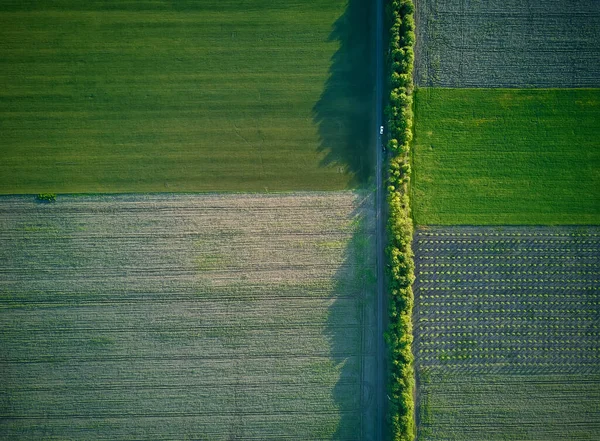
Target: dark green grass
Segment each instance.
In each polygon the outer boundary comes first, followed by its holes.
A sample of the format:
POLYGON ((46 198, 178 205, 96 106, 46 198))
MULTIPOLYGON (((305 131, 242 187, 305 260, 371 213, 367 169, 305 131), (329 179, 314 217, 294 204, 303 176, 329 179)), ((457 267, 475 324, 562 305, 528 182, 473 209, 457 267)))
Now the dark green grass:
POLYGON ((368 30, 370 5, 362 0, 352 1, 347 8, 345 0, 298 2, 211 0, 176 2, 153 0, 141 2, 66 1, 5 2, 0 5, 0 193, 79 192, 236 191, 343 189, 366 181, 370 168, 366 126, 356 121, 369 121, 371 97, 368 30), (351 31, 360 41, 350 53, 345 43, 351 31))
POLYGON ((444 89, 418 89, 415 100, 416 114, 414 149, 414 215, 416 224, 600 224, 600 89, 572 90, 444 89))
POLYGON ((419 441, 471 441, 475 440, 498 441, 512 440, 543 441, 567 440, 571 441, 596 440, 600 438, 600 375, 500 375, 443 373, 437 369, 420 375, 419 394, 419 441))

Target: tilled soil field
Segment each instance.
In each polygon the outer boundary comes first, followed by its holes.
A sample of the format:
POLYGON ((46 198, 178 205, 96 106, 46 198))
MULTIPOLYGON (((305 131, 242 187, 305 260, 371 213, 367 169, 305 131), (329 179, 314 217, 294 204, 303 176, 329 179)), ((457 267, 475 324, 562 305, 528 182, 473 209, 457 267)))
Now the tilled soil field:
POLYGON ((373 200, 370 195, 343 192, 276 195, 173 195, 59 196, 56 203, 36 203, 32 197, 2 197, 0 205, 0 388, 4 397, 0 412, 0 439, 169 439, 246 440, 371 439, 373 414, 372 385, 375 373, 374 248, 373 200))

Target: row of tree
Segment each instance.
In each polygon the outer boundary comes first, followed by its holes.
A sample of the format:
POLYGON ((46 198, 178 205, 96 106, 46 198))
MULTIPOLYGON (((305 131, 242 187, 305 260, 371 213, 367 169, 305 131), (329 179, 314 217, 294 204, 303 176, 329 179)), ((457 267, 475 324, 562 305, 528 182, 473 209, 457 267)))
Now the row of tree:
POLYGON ((413 225, 410 209, 409 191, 410 179, 410 150, 413 120, 412 105, 415 28, 413 15, 414 5, 412 0, 390 0, 387 5, 387 15, 390 27, 389 56, 388 62, 390 94, 386 112, 391 136, 388 145, 389 150, 393 152, 389 168, 389 182, 387 196, 389 211, 387 230, 388 236, 387 258, 389 263, 388 282, 390 294, 390 324, 386 334, 386 340, 390 351, 389 390, 390 405, 389 416, 393 439, 397 441, 413 441, 416 432, 414 413, 414 389, 415 385, 412 347, 413 337, 412 326, 414 263, 412 247, 413 225))

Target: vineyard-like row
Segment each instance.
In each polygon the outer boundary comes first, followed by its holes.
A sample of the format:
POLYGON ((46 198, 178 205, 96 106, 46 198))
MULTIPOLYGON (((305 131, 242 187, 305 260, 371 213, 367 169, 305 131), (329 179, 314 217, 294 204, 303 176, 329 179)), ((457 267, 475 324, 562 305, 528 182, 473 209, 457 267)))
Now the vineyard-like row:
POLYGON ((372 439, 375 417, 372 381, 375 377, 374 252, 373 199, 368 195, 346 192, 323 194, 264 195, 58 196, 56 203, 40 203, 25 197, 0 198, 0 395, 0 439, 172 439, 243 440, 372 439))
POLYGON ((415 352, 418 377, 419 440, 502 440, 506 439, 587 440, 600 438, 600 414, 597 405, 600 394, 600 227, 423 227, 418 229, 415 238, 415 259, 417 279, 415 285, 415 352))
POLYGON ((425 0, 418 3, 417 14, 417 37, 415 79, 419 86, 466 87, 600 87, 600 3, 595 0, 564 1, 560 0, 425 0))
POLYGON ((527 228, 509 227, 502 229, 457 227, 453 228, 425 228, 418 231, 416 242, 417 281, 415 286, 417 299, 416 350, 419 366, 445 365, 467 370, 526 370, 532 368, 554 371, 600 371, 600 227, 527 228))

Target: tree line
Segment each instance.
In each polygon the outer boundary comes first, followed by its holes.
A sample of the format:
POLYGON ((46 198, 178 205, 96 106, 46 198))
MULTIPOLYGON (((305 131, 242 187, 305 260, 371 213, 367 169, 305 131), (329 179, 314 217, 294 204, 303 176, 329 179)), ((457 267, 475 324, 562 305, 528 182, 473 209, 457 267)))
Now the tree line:
POLYGON ((412 321, 413 299, 412 285, 414 280, 414 257, 412 249, 413 227, 410 208, 409 191, 411 169, 410 164, 410 149, 412 138, 413 113, 412 106, 414 51, 415 36, 414 5, 413 0, 392 0, 387 3, 386 14, 389 25, 388 77, 390 91, 388 104, 385 109, 390 135, 388 146, 392 156, 389 163, 389 172, 387 194, 389 213, 387 223, 388 244, 386 249, 388 261, 388 280, 390 307, 389 314, 389 326, 386 333, 386 340, 390 352, 389 385, 389 416, 393 441, 412 441, 416 433, 414 413, 415 407, 413 396, 415 384, 414 373, 414 359, 412 351, 413 333, 412 321))

